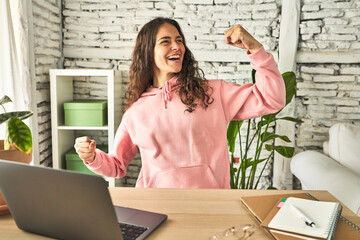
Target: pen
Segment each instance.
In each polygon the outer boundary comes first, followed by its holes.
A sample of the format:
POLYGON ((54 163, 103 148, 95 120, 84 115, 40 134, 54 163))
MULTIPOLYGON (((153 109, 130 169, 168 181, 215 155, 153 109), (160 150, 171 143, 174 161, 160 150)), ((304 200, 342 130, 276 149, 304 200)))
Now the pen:
POLYGON ((315 227, 315 223, 303 213, 297 208, 291 204, 290 205, 290 206, 296 213, 305 223, 307 225, 311 227, 315 227))

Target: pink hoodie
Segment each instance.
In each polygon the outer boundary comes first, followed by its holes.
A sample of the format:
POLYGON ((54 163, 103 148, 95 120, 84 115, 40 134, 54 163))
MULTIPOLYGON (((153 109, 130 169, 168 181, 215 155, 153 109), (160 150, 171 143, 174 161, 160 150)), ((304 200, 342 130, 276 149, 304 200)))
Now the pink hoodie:
POLYGON ((126 168, 136 154, 139 147, 142 161, 142 168, 135 187, 178 188, 230 188, 229 153, 227 143, 227 128, 229 121, 248 119, 276 112, 285 106, 285 84, 270 53, 266 53, 262 47, 254 53, 248 55, 251 61, 251 65, 256 71, 256 84, 248 84, 240 85, 219 80, 212 80, 208 82, 213 89, 213 103, 205 110, 201 107, 197 107, 193 113, 186 112, 186 107, 181 101, 175 90, 177 78, 173 78, 159 88, 150 88, 124 113, 122 121, 117 131, 114 142, 114 148, 111 153, 107 154, 96 148, 96 158, 91 164, 87 164, 89 169, 99 174, 111 177, 124 177, 126 173, 126 168))

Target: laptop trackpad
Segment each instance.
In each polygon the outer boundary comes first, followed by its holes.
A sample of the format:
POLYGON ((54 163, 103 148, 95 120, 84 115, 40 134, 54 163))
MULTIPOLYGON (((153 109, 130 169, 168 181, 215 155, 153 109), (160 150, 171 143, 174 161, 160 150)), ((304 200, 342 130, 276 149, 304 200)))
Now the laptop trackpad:
POLYGON ((150 228, 154 228, 164 221, 166 220, 167 216, 163 214, 155 213, 136 209, 117 206, 114 206, 118 222, 136 225, 150 228))

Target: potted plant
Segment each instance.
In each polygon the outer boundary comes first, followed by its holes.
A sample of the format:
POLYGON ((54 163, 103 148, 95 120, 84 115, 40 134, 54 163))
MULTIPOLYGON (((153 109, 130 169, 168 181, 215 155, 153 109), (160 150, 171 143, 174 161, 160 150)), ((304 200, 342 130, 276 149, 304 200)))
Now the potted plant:
MULTIPOLYGON (((276 116, 281 112, 282 108, 279 112, 263 116, 256 119, 251 119, 247 120, 245 143, 241 142, 241 133, 240 129, 245 121, 231 121, 228 127, 227 134, 227 139, 230 156, 230 182, 231 188, 252 189, 257 189, 259 181, 269 160, 273 157, 275 151, 285 157, 289 158, 294 155, 294 148, 287 146, 277 146, 270 144, 274 139, 279 138, 286 142, 291 142, 287 136, 281 136, 268 131, 270 124, 272 124, 279 120, 292 121, 292 122, 301 123, 301 120, 290 117, 280 117, 276 116), (235 157, 235 145, 237 136, 239 140, 240 157, 235 157), (263 162, 265 162, 263 166, 256 182, 255 181, 255 175, 258 165, 263 162), (269 152, 269 156, 261 159, 261 153, 264 148, 269 152), (251 132, 251 125, 255 123, 255 129, 251 132), (254 149, 250 158, 251 146, 254 149)), ((286 105, 290 103, 295 93, 296 87, 296 75, 292 72, 286 72, 282 74, 286 88, 286 105)), ((252 80, 255 84, 255 69, 252 72, 252 80)))
MULTIPOLYGON (((20 162, 25 163, 30 163, 32 159, 32 136, 30 128, 22 121, 30 116, 34 113, 30 111, 22 111, 6 112, 4 105, 5 104, 13 101, 6 95, 0 99, 0 104, 3 111, 0 115, 0 125, 5 124, 5 136, 4 140, 0 140, 0 159, 20 162)), ((0 214, 9 213, 5 202, 0 192, 0 214)))

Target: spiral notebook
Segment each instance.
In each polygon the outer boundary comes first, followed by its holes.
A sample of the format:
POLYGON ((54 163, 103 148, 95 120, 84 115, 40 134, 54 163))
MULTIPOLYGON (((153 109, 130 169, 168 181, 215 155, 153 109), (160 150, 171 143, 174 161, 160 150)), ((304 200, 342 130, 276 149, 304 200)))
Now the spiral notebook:
POLYGON ((339 203, 333 202, 317 201, 292 197, 288 197, 274 217, 269 217, 272 219, 265 219, 262 225, 274 233, 278 232, 283 234, 287 234, 290 236, 294 236, 305 239, 334 239, 342 209, 342 207, 339 203), (315 224, 311 226, 307 225, 304 216, 309 220, 315 224))
MULTIPOLYGON (((306 192, 301 193, 295 193, 279 194, 267 195, 245 196, 241 197, 241 201, 255 219, 261 224, 267 219, 271 219, 279 210, 278 205, 280 201, 284 198, 294 197, 319 201, 314 196, 306 192)), ((335 236, 335 240, 354 239, 360 239, 360 227, 345 217, 341 215, 338 225, 335 236)), ((263 229, 270 234, 274 239, 281 240, 292 240, 305 239, 297 234, 292 235, 283 231, 271 230, 265 228, 263 229)))

